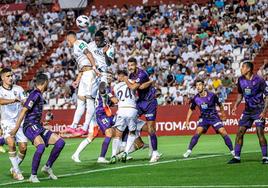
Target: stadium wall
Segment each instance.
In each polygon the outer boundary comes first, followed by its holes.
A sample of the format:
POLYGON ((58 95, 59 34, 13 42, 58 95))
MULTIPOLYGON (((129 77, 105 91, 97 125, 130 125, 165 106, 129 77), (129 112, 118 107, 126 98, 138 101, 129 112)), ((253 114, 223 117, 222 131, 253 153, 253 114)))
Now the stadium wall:
MULTIPOLYGON (((185 127, 185 121, 187 113, 189 106, 187 105, 182 105, 180 106, 159 106, 158 109, 156 128, 157 130, 157 135, 162 136, 186 135, 190 135, 194 134, 196 128, 199 115, 199 110, 196 110, 193 114, 188 128, 185 127)), ((57 133, 64 132, 65 128, 72 123, 73 116, 75 111, 73 110, 52 110, 53 116, 54 114, 54 119, 50 122, 48 128, 57 133)), ((240 105, 237 112, 235 116, 231 115, 231 103, 224 103, 224 108, 227 116, 227 120, 224 123, 227 130, 229 134, 235 134, 238 126, 238 122, 243 110, 243 105, 240 105)), ((206 134, 215 134, 215 132, 211 127, 206 134)), ((249 129, 248 132, 253 133, 257 130, 254 126, 253 128, 249 129)), ((63 137, 67 137, 71 135, 62 134, 63 137)), ((84 116, 80 122, 82 125, 84 118, 84 116)), ((265 131, 268 132, 268 127, 266 127, 265 131)), ((100 133, 99 136, 103 136, 100 133)), ((142 133, 145 135, 147 134, 142 133)))

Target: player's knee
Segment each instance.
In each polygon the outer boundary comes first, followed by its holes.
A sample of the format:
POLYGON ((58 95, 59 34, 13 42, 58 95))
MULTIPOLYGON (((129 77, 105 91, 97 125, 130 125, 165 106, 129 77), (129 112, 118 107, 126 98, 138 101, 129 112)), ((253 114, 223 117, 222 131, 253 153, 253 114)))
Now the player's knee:
POLYGON ((25 154, 27 150, 27 145, 25 144, 21 144, 19 148, 19 150, 21 154, 25 154))

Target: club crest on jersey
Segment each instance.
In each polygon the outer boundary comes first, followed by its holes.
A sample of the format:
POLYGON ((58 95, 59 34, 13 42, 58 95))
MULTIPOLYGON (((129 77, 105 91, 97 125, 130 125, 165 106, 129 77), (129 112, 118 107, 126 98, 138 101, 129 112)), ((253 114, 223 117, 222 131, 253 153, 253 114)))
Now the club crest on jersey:
POLYGON ((249 88, 245 88, 244 92, 245 90, 245 95, 251 95, 251 89, 249 88))
POLYGON ((201 106, 201 108, 205 110, 206 109, 208 109, 208 104, 206 103, 202 103, 201 106))

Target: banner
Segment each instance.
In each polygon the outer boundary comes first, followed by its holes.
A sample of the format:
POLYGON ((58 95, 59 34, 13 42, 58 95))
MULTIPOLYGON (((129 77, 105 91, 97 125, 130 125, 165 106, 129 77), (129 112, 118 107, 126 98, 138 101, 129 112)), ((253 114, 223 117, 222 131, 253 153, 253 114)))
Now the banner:
POLYGON ((4 4, 0 5, 0 15, 3 16, 9 15, 13 13, 14 14, 22 14, 26 9, 26 4, 24 3, 19 3, 15 4, 4 4))
MULTIPOLYGON (((198 109, 192 114, 191 120, 189 124, 189 128, 185 127, 185 122, 187 114, 189 107, 188 105, 182 105, 178 106, 158 106, 156 125, 157 135, 161 136, 182 135, 193 135, 197 126, 197 122, 200 114, 198 109)), ((54 118, 49 124, 48 128, 57 133, 64 132, 65 128, 71 124, 72 122, 75 110, 52 110, 54 118)), ((227 119, 224 123, 226 129, 229 134, 235 134, 237 130, 239 120, 244 108, 243 104, 238 107, 237 111, 235 116, 231 115, 231 103, 224 103, 224 108, 227 118, 227 119)), ((215 134, 214 128, 209 128, 207 134, 215 134)), ((249 129, 248 132, 252 133, 257 131, 254 125, 253 128, 249 129)), ((84 117, 83 117, 80 122, 81 125, 84 121, 84 117)), ((62 134, 62 136, 69 137, 66 134, 62 134)), ((265 131, 268 132, 268 127, 266 127, 265 131)), ((146 133, 142 133, 142 135, 146 135, 146 133)), ((115 109, 112 110, 115 112, 115 109)))

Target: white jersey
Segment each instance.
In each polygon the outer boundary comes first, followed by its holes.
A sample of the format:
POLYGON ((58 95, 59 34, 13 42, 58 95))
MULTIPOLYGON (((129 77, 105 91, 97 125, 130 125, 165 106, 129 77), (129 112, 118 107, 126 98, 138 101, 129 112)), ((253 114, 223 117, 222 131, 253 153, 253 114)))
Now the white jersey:
POLYGON ((101 69, 102 71, 106 71, 108 66, 106 63, 104 51, 103 53, 103 46, 102 48, 98 48, 95 42, 96 41, 93 41, 89 43, 88 46, 89 51, 91 52, 95 60, 95 61, 97 68, 101 69))
POLYGON ((81 67, 88 66, 92 66, 92 65, 87 57, 84 53, 86 49, 90 51, 86 42, 82 40, 78 40, 74 43, 73 48, 73 53, 77 63, 78 63, 78 69, 80 70, 83 68, 81 67))
MULTIPOLYGON (((16 121, 22 108, 22 104, 19 102, 15 102, 17 103, 14 103, 6 105, 2 105, 0 106, 1 114, 1 123, 9 122, 13 122, 16 121)), ((24 101, 26 98, 23 88, 17 85, 13 85, 13 86, 10 90, 6 89, 2 86, 0 86, 0 98, 5 99, 13 99, 17 98, 21 101, 24 101)))
POLYGON ((116 84, 113 89, 115 96, 119 101, 118 104, 118 108, 135 108, 136 110, 136 102, 137 98, 135 92, 129 88, 125 82, 120 82, 116 84))

